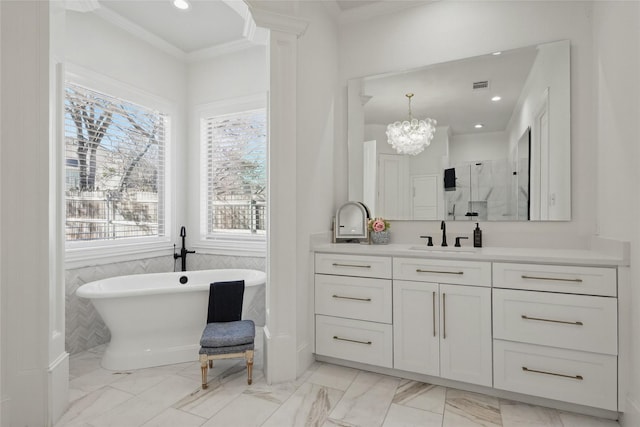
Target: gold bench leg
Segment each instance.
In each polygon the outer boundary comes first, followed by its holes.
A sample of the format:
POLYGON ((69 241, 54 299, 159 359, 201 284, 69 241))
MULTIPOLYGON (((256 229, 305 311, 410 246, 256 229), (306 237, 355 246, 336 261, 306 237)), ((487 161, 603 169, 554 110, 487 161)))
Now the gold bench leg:
POLYGON ((247 373, 248 377, 247 381, 248 385, 252 385, 252 377, 253 361, 254 351, 252 350, 247 350, 245 353, 246 362, 247 366, 247 373))
POLYGON ((207 389, 207 372, 208 358, 206 354, 201 354, 200 357, 201 366, 202 382, 202 389, 207 389))

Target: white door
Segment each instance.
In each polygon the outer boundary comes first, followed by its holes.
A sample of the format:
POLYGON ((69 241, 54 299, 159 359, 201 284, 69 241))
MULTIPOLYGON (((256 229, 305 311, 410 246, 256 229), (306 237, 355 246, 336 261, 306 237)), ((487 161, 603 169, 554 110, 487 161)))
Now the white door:
POLYGON ((379 171, 378 200, 376 212, 377 216, 394 219, 411 219, 411 214, 409 210, 409 164, 407 156, 403 155, 384 154, 380 154, 378 160, 379 171))
POLYGON ((439 317, 438 308, 439 302, 438 287, 437 283, 414 282, 393 280, 393 322, 394 344, 394 368, 402 370, 436 376, 440 375, 439 362, 439 317))
POLYGON ((440 377, 487 386, 492 386, 492 342, 491 319, 491 289, 484 287, 440 284, 440 329, 441 333, 440 350, 440 377))
POLYGON ((435 174, 430 175, 417 175, 412 177, 412 183, 413 195, 412 202, 413 220, 438 220, 438 189, 439 175, 435 174))

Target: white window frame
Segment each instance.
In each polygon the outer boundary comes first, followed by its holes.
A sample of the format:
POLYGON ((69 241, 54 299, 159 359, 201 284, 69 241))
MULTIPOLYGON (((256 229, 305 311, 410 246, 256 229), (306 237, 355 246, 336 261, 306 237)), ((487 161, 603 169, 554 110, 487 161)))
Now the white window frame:
POLYGON ((224 100, 201 105, 195 107, 192 116, 198 122, 193 124, 197 130, 199 149, 199 191, 198 239, 193 246, 202 253, 242 256, 253 256, 262 257, 266 256, 266 234, 245 234, 229 232, 207 234, 207 190, 207 141, 203 134, 204 128, 204 123, 207 118, 263 108, 267 116, 267 128, 268 126, 268 118, 266 94, 257 94, 224 100))
MULTIPOLYGON (((119 240, 98 240, 65 242, 65 268, 74 268, 90 265, 110 263, 150 257, 167 255, 173 251, 175 211, 175 165, 173 161, 176 152, 175 143, 175 122, 177 115, 177 105, 167 100, 130 85, 77 65, 73 64, 66 64, 64 84, 68 81, 136 104, 161 111, 168 116, 165 145, 164 184, 164 224, 165 236, 130 238, 119 240)), ((62 204, 65 204, 65 190, 61 189, 62 204)), ((61 99, 57 105, 63 105, 65 99, 61 99)), ((64 87, 60 96, 65 97, 64 87)), ((63 134, 61 143, 65 143, 63 134)))

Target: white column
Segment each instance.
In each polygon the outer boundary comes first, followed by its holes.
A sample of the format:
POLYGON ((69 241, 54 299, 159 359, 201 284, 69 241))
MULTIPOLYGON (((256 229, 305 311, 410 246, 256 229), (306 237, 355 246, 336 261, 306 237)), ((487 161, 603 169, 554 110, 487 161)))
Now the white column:
POLYGON ((1 359, 2 403, 0 424, 8 426, 50 426, 52 421, 49 407, 51 392, 48 381, 49 357, 50 285, 55 279, 50 277, 50 235, 49 202, 50 198, 49 91, 49 2, 2 1, 0 30, 1 78, 0 120, 2 124, 0 136, 0 207, 1 211, 0 226, 2 237, 0 248, 1 338, 1 359))
POLYGON ((296 344, 296 283, 298 256, 296 240, 296 187, 297 175, 296 154, 297 38, 306 30, 306 22, 267 10, 251 8, 252 16, 258 26, 271 29, 268 41, 269 99, 268 193, 267 254, 267 271, 266 324, 264 330, 265 370, 267 383, 276 383, 295 379, 297 359, 296 344))

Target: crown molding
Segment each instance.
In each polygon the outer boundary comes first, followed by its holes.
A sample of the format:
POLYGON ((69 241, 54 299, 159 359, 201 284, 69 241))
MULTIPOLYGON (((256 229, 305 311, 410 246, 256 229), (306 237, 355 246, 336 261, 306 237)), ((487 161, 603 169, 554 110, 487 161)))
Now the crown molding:
POLYGON ((90 12, 99 9, 101 6, 97 0, 64 0, 65 9, 73 11, 82 13, 86 12, 90 12))
POLYGON ((140 39, 148 43, 162 51, 169 54, 182 61, 186 61, 187 55, 185 52, 177 47, 143 28, 137 24, 127 19, 107 8, 102 7, 93 11, 94 13, 114 25, 119 27, 140 39))
POLYGON ((393 13, 403 10, 433 3, 440 0, 384 0, 379 2, 343 11, 339 15, 338 20, 340 24, 346 24, 358 22, 393 13))
POLYGON ((251 48, 260 45, 245 39, 240 39, 206 48, 188 53, 185 56, 187 62, 192 63, 205 60, 251 48))
POLYGON ((298 37, 304 34, 308 26, 309 22, 299 18, 286 15, 260 8, 252 4, 249 5, 249 10, 257 26, 286 33, 294 34, 298 37))

